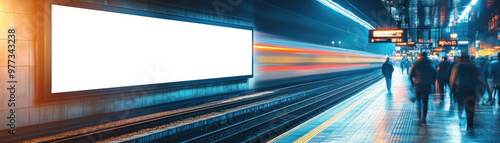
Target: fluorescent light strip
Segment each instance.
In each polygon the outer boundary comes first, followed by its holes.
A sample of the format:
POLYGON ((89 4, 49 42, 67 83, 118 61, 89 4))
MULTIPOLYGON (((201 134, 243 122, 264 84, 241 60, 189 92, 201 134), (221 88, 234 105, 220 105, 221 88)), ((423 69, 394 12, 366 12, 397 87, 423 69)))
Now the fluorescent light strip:
MULTIPOLYGON (((473 5, 474 5, 479 1, 477 0, 472 0, 467 6, 461 14, 458 20, 456 21, 460 21, 464 19, 465 17, 470 11, 473 5)), ((452 21, 454 20, 451 20, 449 25, 451 26, 452 25, 452 21)))
POLYGON ((335 3, 330 0, 317 0, 324 5, 345 16, 358 23, 366 28, 370 30, 375 29, 374 27, 367 22, 363 20, 351 12, 342 7, 336 3, 335 3))
POLYGON ((469 4, 462 13, 459 19, 459 21, 463 20, 465 17, 467 13, 468 15, 469 11, 470 13, 471 7, 469 4))
POLYGON ((479 1, 477 0, 472 0, 470 4, 470 5, 474 5, 479 1))

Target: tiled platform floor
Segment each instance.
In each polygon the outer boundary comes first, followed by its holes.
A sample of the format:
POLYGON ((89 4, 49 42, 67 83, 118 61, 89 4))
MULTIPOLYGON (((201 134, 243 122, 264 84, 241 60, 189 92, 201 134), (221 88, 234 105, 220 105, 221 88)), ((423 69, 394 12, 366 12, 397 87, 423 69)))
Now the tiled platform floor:
POLYGON ((450 104, 449 98, 446 94, 444 102, 439 99, 441 95, 437 94, 430 95, 429 100, 429 109, 426 126, 419 124, 417 112, 417 102, 413 103, 409 100, 413 93, 409 89, 409 81, 407 73, 401 74, 400 70, 395 69, 392 85, 392 94, 389 94, 385 88, 385 80, 380 81, 356 95, 350 98, 317 116, 272 140, 269 142, 281 142, 285 143, 292 142, 500 142, 500 110, 495 101, 495 105, 480 105, 476 106, 475 120, 475 132, 471 133, 466 131, 466 125, 465 112, 463 112, 462 118, 459 118, 456 103, 450 104))

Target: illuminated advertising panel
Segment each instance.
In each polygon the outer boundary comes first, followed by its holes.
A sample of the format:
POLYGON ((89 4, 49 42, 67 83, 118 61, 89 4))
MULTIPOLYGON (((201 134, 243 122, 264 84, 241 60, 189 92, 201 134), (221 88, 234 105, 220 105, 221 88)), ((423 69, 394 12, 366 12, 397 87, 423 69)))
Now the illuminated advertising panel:
POLYGON ((439 40, 438 43, 439 46, 456 46, 458 42, 455 40, 439 40))
POLYGON ((251 77, 253 73, 253 30, 235 28, 150 17, 87 9, 56 5, 52 5, 51 28, 51 93, 59 93, 144 85, 169 83, 235 77, 251 77))

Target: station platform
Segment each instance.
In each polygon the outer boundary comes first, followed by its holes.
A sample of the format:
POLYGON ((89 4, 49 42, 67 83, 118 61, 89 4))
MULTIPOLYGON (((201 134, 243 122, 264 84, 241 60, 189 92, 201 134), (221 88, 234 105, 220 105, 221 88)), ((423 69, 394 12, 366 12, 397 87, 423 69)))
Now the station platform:
POLYGON ((268 142, 286 143, 291 142, 392 142, 500 142, 500 111, 496 100, 494 105, 484 104, 477 105, 474 120, 475 132, 466 132, 466 124, 465 111, 459 118, 457 103, 451 103, 448 94, 445 94, 444 101, 440 100, 440 94, 431 94, 429 97, 429 105, 427 117, 427 124, 419 124, 417 109, 417 102, 412 102, 409 98, 414 95, 410 88, 410 82, 407 73, 402 74, 400 70, 396 68, 393 75, 392 88, 392 94, 387 92, 384 78, 376 83, 357 94, 283 134, 268 142))

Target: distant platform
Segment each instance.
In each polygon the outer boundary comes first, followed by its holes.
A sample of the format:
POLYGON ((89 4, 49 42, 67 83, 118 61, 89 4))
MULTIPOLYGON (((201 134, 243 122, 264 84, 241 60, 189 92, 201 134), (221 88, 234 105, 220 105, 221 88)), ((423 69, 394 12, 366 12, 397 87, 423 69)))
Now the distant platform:
POLYGON ((480 104, 476 106, 475 119, 475 131, 472 133, 466 131, 466 123, 465 112, 459 119, 457 103, 451 103, 448 94, 445 94, 444 102, 440 100, 440 94, 431 94, 429 98, 429 108, 427 118, 427 124, 423 125, 419 124, 417 109, 417 102, 413 103, 410 99, 413 93, 410 89, 410 85, 408 74, 401 74, 400 69, 396 68, 393 76, 392 89, 392 94, 389 94, 386 89, 385 80, 383 79, 363 91, 331 108, 317 116, 307 121, 270 141, 271 142, 285 143, 292 142, 500 142, 500 111, 496 99, 494 105, 484 104, 480 104))

